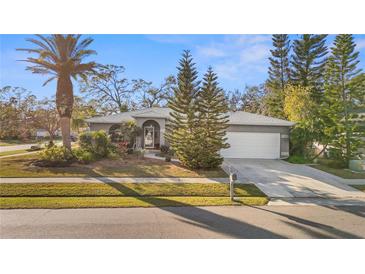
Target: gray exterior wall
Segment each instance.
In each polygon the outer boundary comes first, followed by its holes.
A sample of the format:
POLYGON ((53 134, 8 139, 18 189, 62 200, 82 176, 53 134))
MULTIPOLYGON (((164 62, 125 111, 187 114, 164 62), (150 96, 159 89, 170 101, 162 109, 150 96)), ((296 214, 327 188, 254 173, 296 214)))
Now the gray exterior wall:
MULTIPOLYGON (((160 128, 160 145, 164 145, 166 143, 165 140, 164 136, 165 130, 165 126, 166 124, 165 119, 161 118, 135 118, 137 126, 141 127, 142 128, 144 122, 151 120, 155 121, 159 124, 160 128)), ((94 131, 103 130, 107 133, 109 133, 109 130, 112 125, 115 125, 112 123, 89 123, 89 127, 90 131, 94 131)), ((142 137, 137 137, 137 143, 140 144, 142 143, 141 138, 142 137)))
POLYGON ((271 133, 280 133, 280 157, 283 158, 287 158, 289 155, 289 137, 290 129, 289 127, 281 126, 262 126, 256 125, 258 126, 250 125, 230 125, 227 130, 227 132, 250 132, 271 133))
POLYGON ((109 131, 110 127, 114 124, 110 123, 89 123, 89 127, 90 131, 94 131, 103 130, 107 133, 109 133, 109 131))

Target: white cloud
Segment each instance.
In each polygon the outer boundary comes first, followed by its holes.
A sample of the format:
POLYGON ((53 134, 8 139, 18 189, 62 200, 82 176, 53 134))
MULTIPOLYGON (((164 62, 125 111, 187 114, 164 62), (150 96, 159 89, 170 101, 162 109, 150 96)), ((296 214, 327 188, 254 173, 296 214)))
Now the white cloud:
POLYGON ((256 44, 254 45, 246 48, 242 50, 240 55, 240 59, 242 63, 251 63, 260 62, 267 59, 269 57, 270 53, 270 48, 268 45, 260 44, 256 44))
POLYGON ((212 46, 209 47, 197 46, 197 51, 199 56, 200 55, 206 57, 221 57, 226 56, 226 54, 223 50, 218 47, 212 46))
POLYGON ((253 77, 252 75, 256 73, 266 73, 268 58, 270 56, 271 40, 271 35, 227 35, 223 40, 223 42, 217 43, 217 42, 206 45, 200 45, 196 47, 196 50, 198 63, 203 62, 208 65, 212 65, 218 74, 219 77, 230 80, 236 80, 246 78, 243 80, 253 77))
POLYGON ((269 35, 239 35, 237 39, 235 40, 240 44, 253 44, 265 42, 271 41, 271 36, 269 35))
POLYGON ((356 41, 355 39, 356 45, 356 49, 359 50, 365 48, 365 39, 357 39, 356 41))
POLYGON ((236 76, 238 76, 239 67, 236 64, 229 62, 225 63, 223 63, 214 65, 214 69, 220 78, 231 80, 235 80, 240 79, 236 76))

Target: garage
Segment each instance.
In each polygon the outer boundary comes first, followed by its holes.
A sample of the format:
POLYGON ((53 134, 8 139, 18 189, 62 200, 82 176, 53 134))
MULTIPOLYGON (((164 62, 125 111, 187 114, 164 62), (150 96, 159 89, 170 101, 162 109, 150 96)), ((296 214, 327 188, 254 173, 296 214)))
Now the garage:
POLYGON ((221 155, 226 158, 247 158, 270 159, 280 159, 280 133, 271 133, 249 132, 227 132, 226 136, 227 138, 227 143, 229 143, 231 147, 227 149, 221 150, 221 155))

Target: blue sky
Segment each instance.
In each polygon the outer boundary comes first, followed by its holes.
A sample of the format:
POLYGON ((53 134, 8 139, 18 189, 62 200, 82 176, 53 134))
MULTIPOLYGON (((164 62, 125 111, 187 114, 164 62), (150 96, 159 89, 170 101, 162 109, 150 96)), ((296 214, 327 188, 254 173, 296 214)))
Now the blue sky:
MULTIPOLYGON (((159 85, 165 77, 171 74, 175 75, 177 64, 183 50, 187 49, 191 50, 200 75, 205 72, 210 64, 218 74, 220 85, 227 90, 242 89, 247 85, 256 85, 264 82, 267 77, 268 61, 271 47, 271 35, 84 35, 92 37, 94 41, 89 48, 96 50, 98 54, 88 59, 101 63, 108 64, 123 65, 126 69, 126 78, 131 79, 142 78, 159 85)), ((40 75, 35 75, 25 70, 26 63, 17 61, 26 58, 26 53, 16 51, 15 48, 26 48, 33 45, 24 40, 32 35, 0 35, 0 86, 20 86, 30 90, 38 97, 51 96, 55 94, 55 81, 42 88, 42 85, 48 77, 40 75)), ((365 71, 365 35, 354 35, 360 52, 360 67, 365 71)), ((330 35, 327 40, 328 44, 332 43, 334 36, 330 35)), ((290 39, 296 39, 298 35, 290 35, 290 39)), ((78 93, 76 84, 74 92, 78 93)))

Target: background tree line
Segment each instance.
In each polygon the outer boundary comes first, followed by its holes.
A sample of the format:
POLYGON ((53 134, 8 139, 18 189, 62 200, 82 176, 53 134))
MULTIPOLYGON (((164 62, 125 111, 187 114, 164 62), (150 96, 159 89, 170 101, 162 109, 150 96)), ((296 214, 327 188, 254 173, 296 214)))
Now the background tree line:
MULTIPOLYGON (((327 35, 304 34, 291 42, 287 34, 277 34, 272 37, 273 46, 269 60, 268 78, 263 84, 256 86, 249 86, 242 90, 224 91, 225 99, 228 104, 228 110, 235 111, 241 110, 291 120, 297 123, 291 134, 291 153, 313 160, 316 156, 314 145, 319 144, 331 149, 331 154, 345 162, 358 156, 359 147, 364 146, 360 138, 364 136, 363 119, 360 114, 364 112, 364 98, 365 74, 358 68, 359 58, 353 36, 346 34, 337 35, 332 45, 328 47, 326 43, 327 35)), ((60 124, 67 140, 70 124, 76 132, 85 126, 84 120, 91 116, 109 114, 155 106, 164 107, 176 96, 176 89, 180 80, 172 76, 167 76, 159 86, 142 79, 128 79, 124 76, 125 70, 124 66, 110 64, 102 65, 93 62, 81 63, 83 58, 96 52, 87 49, 93 39, 80 40, 80 35, 52 35, 48 37, 38 36, 39 39, 27 39, 40 48, 33 49, 19 49, 38 54, 39 58, 28 57, 27 62, 33 64, 27 68, 34 73, 50 74, 51 78, 45 83, 57 78, 58 82, 55 100, 58 116, 62 118, 60 124), (79 95, 74 98, 71 77, 78 78, 79 95), (58 56, 69 56, 73 63, 72 67, 58 56), (63 49, 74 49, 69 52, 63 52, 63 49), (63 47, 67 43, 71 47, 63 47), (67 71, 62 70, 64 65, 67 71)), ((1 138, 12 137, 25 138, 31 134, 28 128, 35 124, 32 120, 32 114, 36 106, 49 110, 54 109, 53 100, 34 103, 36 98, 22 88, 3 87, 1 91, 1 138), (16 121, 11 125, 7 125, 10 121, 16 121), (22 127, 16 126, 18 122, 22 127)), ((66 140, 66 147, 70 143, 66 140)))

